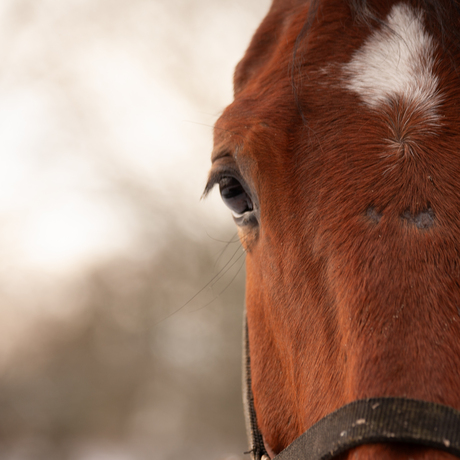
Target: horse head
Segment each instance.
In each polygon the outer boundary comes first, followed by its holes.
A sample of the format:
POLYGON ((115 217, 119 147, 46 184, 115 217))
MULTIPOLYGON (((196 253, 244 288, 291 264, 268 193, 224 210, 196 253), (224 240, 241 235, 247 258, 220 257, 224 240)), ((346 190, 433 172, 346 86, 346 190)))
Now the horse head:
MULTIPOLYGON (((460 16, 456 2, 430 1, 275 0, 234 74, 234 101, 215 124, 212 166, 206 191, 218 183, 223 200, 232 212, 246 256, 247 276, 246 303, 252 386, 257 422, 270 458, 279 453, 316 422, 347 403, 364 398, 385 397, 414 398, 460 409, 460 62, 457 31, 460 16)), ((341 454, 348 459, 450 459, 450 454, 424 447, 396 444, 368 444, 341 454)))

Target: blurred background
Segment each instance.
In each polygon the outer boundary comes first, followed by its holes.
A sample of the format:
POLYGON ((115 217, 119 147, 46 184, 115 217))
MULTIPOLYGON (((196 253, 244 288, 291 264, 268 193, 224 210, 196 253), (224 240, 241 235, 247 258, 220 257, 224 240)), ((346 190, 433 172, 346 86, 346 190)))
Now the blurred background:
POLYGON ((0 460, 172 460, 176 459, 243 460, 246 447, 240 388, 241 323, 244 298, 244 254, 237 240, 234 225, 217 192, 200 202, 210 162, 213 123, 232 98, 232 73, 269 6, 269 0, 0 0, 0 460))

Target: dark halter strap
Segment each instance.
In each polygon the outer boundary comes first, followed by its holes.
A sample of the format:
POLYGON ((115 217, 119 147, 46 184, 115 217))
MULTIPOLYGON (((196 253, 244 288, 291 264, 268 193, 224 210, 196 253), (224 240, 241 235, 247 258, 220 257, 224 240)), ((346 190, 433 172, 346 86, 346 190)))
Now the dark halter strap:
MULTIPOLYGON (((402 398, 373 398, 355 401, 342 407, 323 418, 304 433, 274 458, 278 460, 328 460, 352 448, 368 443, 406 443, 438 449, 460 457, 460 412, 450 407, 425 401, 402 398)), ((250 359, 246 320, 245 318, 244 334, 243 385, 246 425, 252 460, 264 460, 264 456, 269 458, 265 449, 262 436, 258 428, 251 386, 250 359)))

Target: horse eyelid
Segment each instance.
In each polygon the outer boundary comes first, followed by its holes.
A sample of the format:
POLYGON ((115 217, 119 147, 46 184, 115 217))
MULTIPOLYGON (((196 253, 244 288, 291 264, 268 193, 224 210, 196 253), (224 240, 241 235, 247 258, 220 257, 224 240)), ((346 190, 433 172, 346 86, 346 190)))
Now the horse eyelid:
MULTIPOLYGON (((209 194, 213 187, 217 184, 224 178, 235 178, 238 182, 242 183, 244 182, 240 175, 236 171, 225 169, 217 169, 211 171, 209 175, 208 180, 201 198, 205 198, 209 194)), ((242 187, 245 189, 246 191, 246 187, 242 187)))
POLYGON ((215 185, 219 183, 219 182, 224 176, 221 171, 212 171, 209 176, 208 180, 201 198, 206 198, 207 196, 215 185))

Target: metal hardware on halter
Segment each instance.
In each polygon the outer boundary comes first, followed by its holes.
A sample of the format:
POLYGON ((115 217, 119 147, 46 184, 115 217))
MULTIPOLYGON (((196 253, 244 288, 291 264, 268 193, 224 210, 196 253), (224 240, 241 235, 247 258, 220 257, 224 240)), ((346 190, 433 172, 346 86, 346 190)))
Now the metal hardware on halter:
MULTIPOLYGON (((441 450, 460 457, 460 412, 453 408, 443 405, 424 401, 405 398, 383 397, 358 400, 344 406, 323 418, 310 428, 272 460, 328 460, 352 448, 369 443, 393 443, 400 442, 420 445, 441 450)), ((243 337, 243 390, 246 425, 252 460, 270 460, 263 442, 263 438, 258 428, 252 392, 248 333, 245 313, 243 337)))

